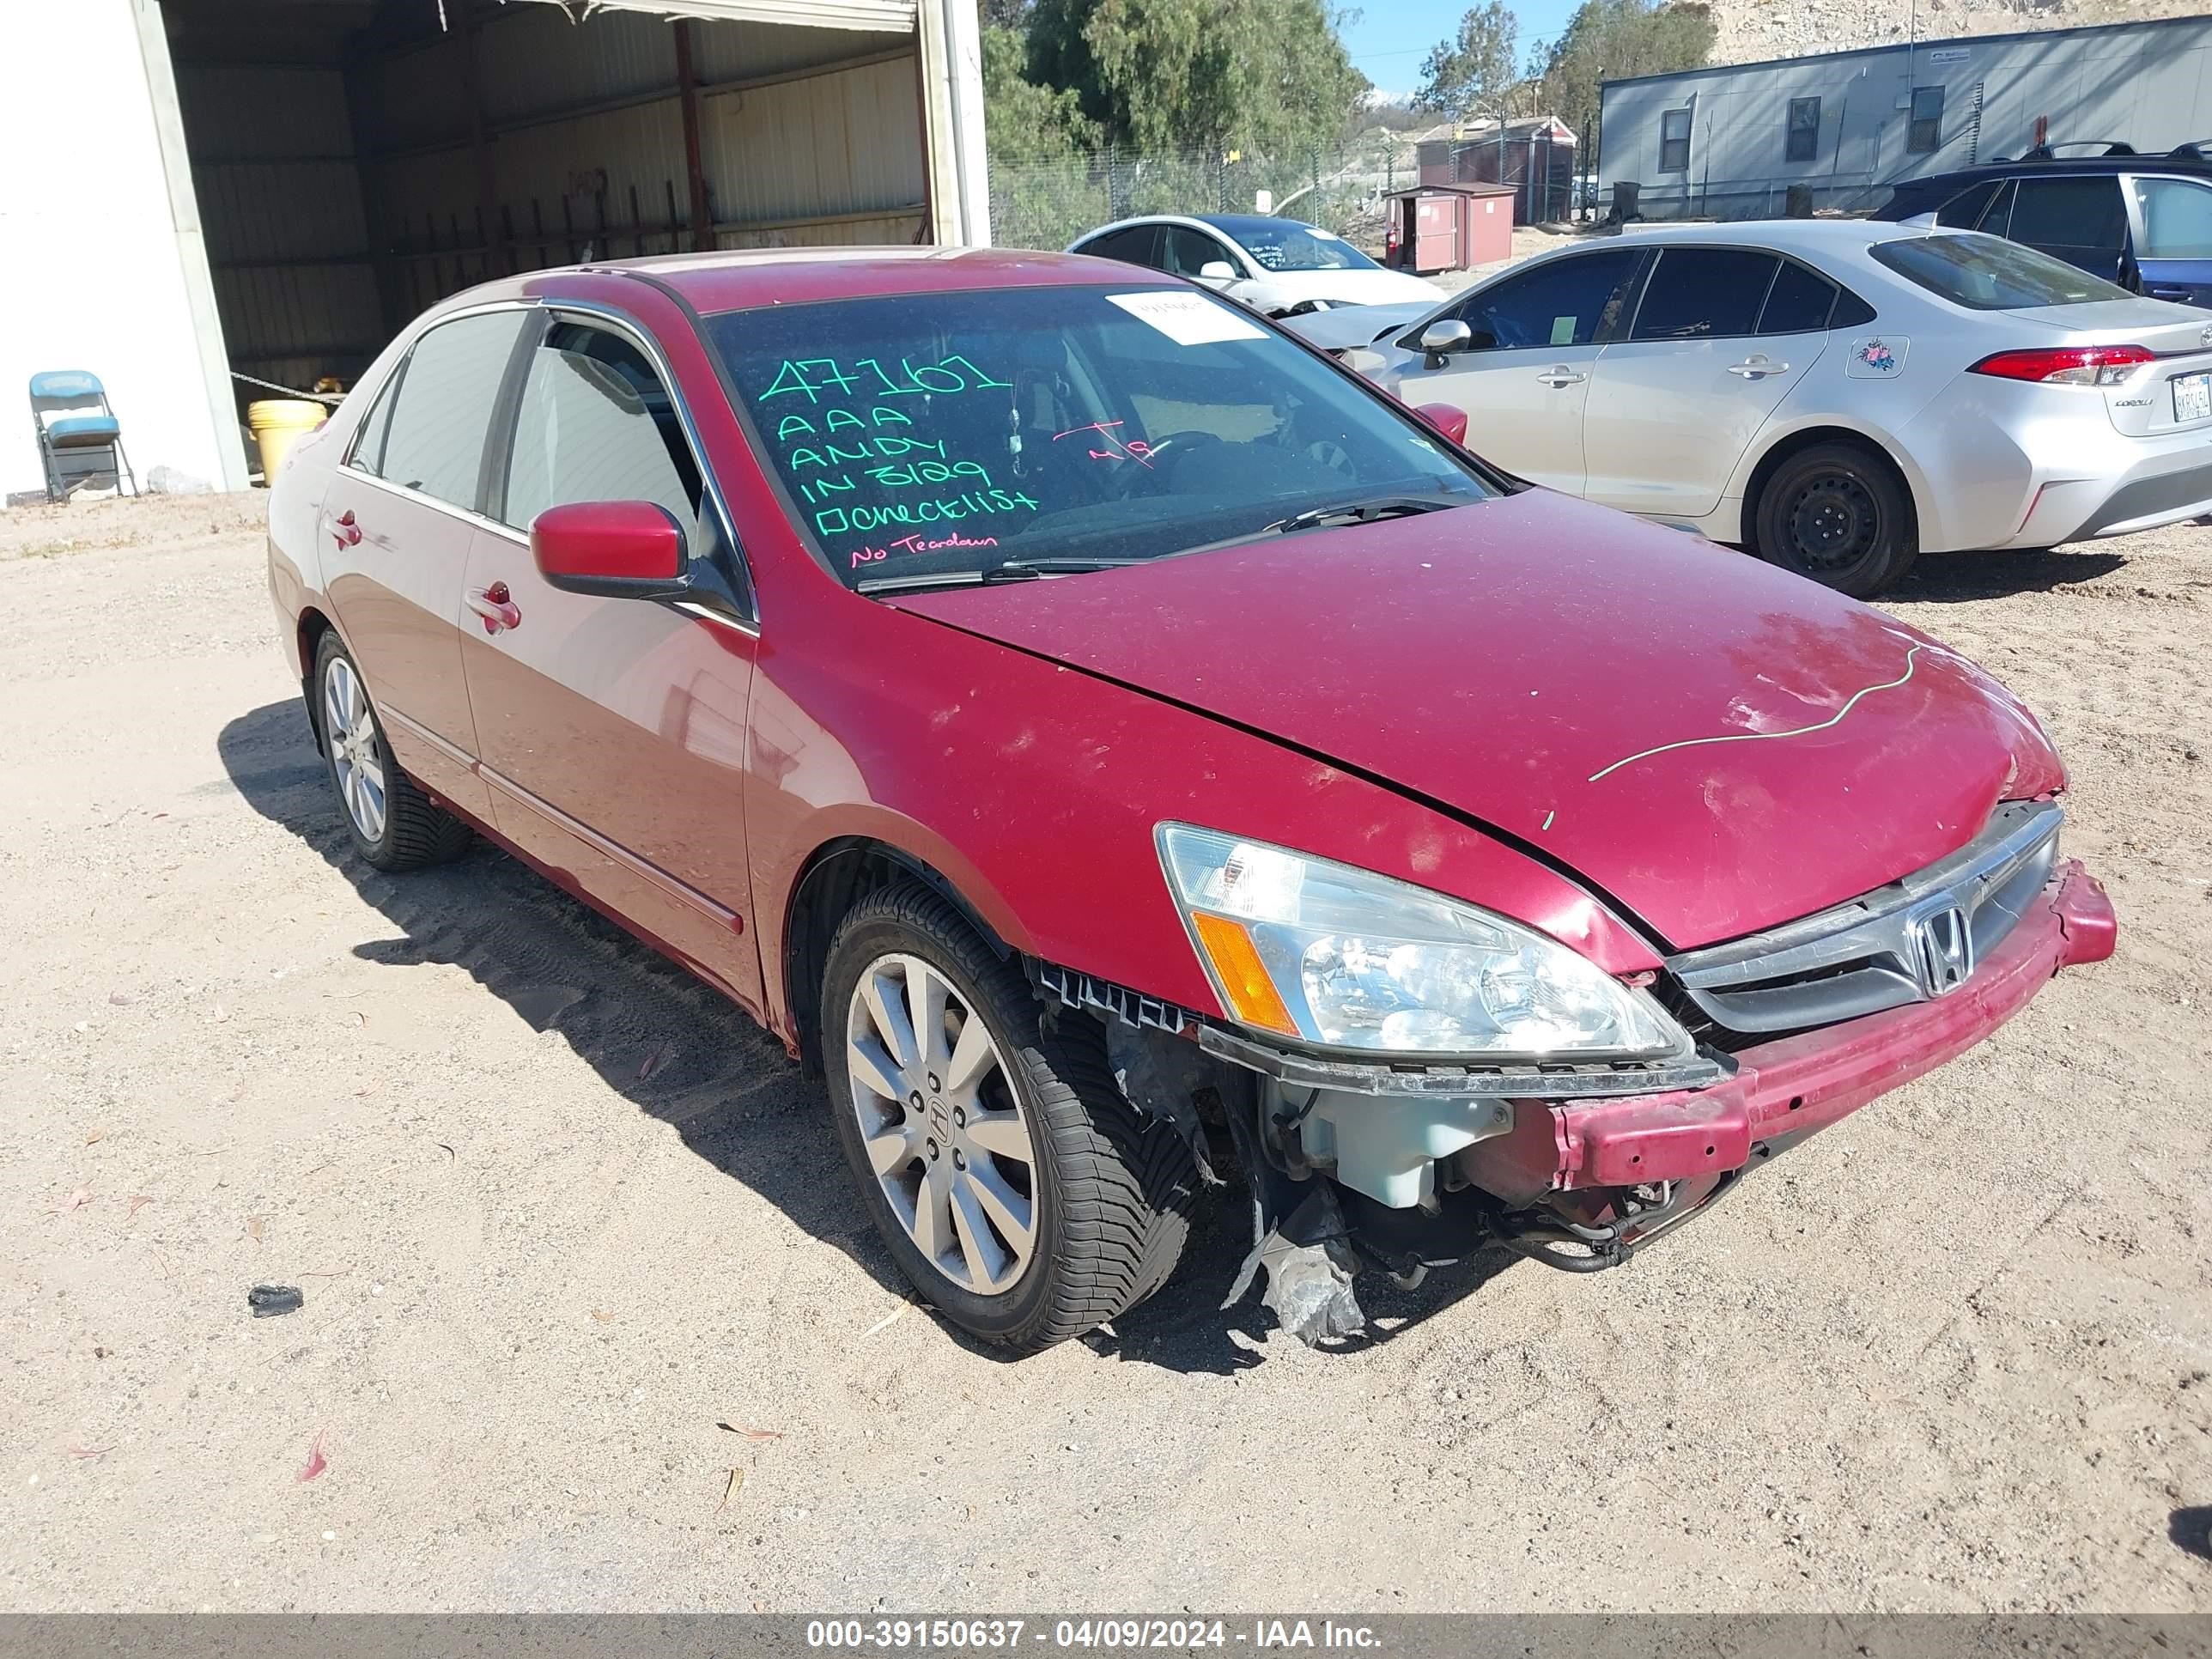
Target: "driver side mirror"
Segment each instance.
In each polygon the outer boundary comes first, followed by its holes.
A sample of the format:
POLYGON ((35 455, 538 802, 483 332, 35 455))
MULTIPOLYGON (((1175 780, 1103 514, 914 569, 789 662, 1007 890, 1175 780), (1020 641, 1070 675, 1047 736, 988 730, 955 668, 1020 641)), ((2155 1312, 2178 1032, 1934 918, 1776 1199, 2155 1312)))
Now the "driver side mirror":
POLYGON ((1233 266, 1224 260, 1206 261, 1200 268, 1196 279, 1202 283, 1229 283, 1237 280, 1237 273, 1233 266))
POLYGON ((568 592, 603 597, 656 599, 679 596, 690 589, 684 532, 667 508, 643 500, 573 503, 547 509, 531 526, 530 542, 534 563, 549 586, 568 592))
MULTIPOLYGON (((1431 370, 1443 368, 1449 355, 1474 349, 1477 337, 1468 323, 1455 319, 1446 319, 1431 322, 1419 334, 1417 344, 1425 356, 1425 367, 1431 370)), ((1494 343, 1494 339, 1486 333, 1480 337, 1486 343, 1494 343)))

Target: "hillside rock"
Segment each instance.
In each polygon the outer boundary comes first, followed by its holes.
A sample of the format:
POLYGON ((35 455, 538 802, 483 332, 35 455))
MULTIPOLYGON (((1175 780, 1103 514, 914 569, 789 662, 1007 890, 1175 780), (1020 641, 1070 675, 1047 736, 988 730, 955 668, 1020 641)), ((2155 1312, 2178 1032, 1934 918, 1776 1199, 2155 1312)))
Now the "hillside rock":
POLYGON ((2132 21, 2195 14, 2204 9, 2203 0, 1709 0, 1717 33, 1711 62, 1719 64, 1758 61, 1899 42, 1912 38, 1929 42, 1966 36, 2132 21))

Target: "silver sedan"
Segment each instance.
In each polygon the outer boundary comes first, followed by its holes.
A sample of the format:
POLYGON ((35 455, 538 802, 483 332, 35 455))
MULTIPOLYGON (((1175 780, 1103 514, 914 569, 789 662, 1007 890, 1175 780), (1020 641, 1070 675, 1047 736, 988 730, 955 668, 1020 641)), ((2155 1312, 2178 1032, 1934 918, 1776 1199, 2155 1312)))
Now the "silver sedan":
POLYGON ((1469 413, 1468 446, 1524 478, 1743 547, 1850 594, 1870 595, 1899 579, 1920 550, 2039 547, 2149 527, 2212 512, 2212 328, 2200 311, 2141 297, 1995 236, 1865 222, 1786 221, 1641 229, 1522 263, 1413 319, 1377 309, 1365 344, 1346 344, 1355 312, 1292 321, 1293 329, 1327 325, 1340 359, 1413 404, 1447 403, 1469 413))

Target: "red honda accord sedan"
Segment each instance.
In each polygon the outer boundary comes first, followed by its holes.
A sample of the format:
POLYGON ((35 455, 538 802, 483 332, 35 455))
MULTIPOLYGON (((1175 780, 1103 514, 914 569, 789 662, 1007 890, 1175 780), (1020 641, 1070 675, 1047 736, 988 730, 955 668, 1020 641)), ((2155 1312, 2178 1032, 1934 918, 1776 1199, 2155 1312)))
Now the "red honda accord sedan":
POLYGON ((1115 1318, 1174 1269, 1195 1189, 1231 1166, 1252 1197, 1255 1268, 1285 1326, 1310 1340, 1356 1329, 1361 1267, 1401 1274, 1481 1238, 1577 1272, 1607 1266, 1707 1205, 1759 1162, 1988 1036, 2058 969, 2110 954, 2115 920, 2099 885, 2058 851, 2063 769, 2033 717, 1970 661, 1877 611, 1741 555, 1517 483, 1461 449, 1449 411, 1409 411, 1264 322, 1193 287, 1080 257, 913 249, 714 255, 531 274, 458 296, 409 327, 276 483, 270 582, 314 731, 361 858, 392 872, 453 857, 480 832, 717 986, 819 1077, 863 1202, 920 1293, 966 1331, 1030 1351, 1115 1318))

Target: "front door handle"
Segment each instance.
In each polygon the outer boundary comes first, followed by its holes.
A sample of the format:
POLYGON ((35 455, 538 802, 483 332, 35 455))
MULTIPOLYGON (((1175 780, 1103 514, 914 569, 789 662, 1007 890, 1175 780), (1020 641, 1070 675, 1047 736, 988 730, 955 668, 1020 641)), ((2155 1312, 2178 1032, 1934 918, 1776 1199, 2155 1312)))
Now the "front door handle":
POLYGON ((470 591, 465 598, 469 609, 482 619, 488 635, 519 627, 521 617, 519 608, 512 603, 509 589, 503 581, 495 581, 485 589, 470 591))
POLYGON ((2191 290, 2185 288, 2164 287, 2154 287, 2148 289, 2148 296, 2172 301, 2189 302, 2191 296, 2191 290))
POLYGON ((1790 366, 1786 363, 1778 363, 1762 356, 1756 356, 1745 362, 1729 365, 1727 371, 1747 380, 1757 380, 1788 372, 1790 366))
POLYGON ((1585 374, 1565 365, 1559 365, 1547 371, 1540 372, 1536 377, 1541 382, 1555 389, 1559 389, 1571 385, 1581 383, 1586 380, 1585 374))
POLYGON ((332 532, 338 546, 342 549, 356 545, 362 541, 363 533, 357 525, 353 511, 349 509, 334 521, 332 532))

